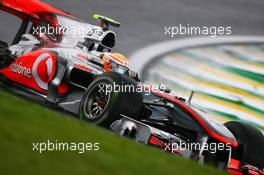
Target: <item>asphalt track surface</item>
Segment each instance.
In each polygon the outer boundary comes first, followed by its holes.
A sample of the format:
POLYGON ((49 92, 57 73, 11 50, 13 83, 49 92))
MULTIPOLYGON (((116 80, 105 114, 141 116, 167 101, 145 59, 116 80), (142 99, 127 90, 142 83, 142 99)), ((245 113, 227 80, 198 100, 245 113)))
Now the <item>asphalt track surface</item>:
MULTIPOLYGON (((244 44, 228 44, 214 45, 177 50, 158 57, 156 61, 151 60, 151 65, 148 65, 145 74, 145 79, 155 84, 165 84, 172 89, 173 94, 187 99, 193 89, 196 92, 192 99, 192 105, 206 112, 208 117, 223 123, 232 120, 240 120, 244 122, 248 122, 264 132, 264 87, 263 80, 264 71, 263 67, 264 59, 264 44, 244 44)), ((134 60, 135 56, 130 59, 134 60)))
MULTIPOLYGON (((111 0, 98 0, 94 1, 90 0, 46 0, 44 1, 59 8, 69 12, 78 17, 89 22, 93 22, 90 18, 93 13, 97 13, 112 17, 121 22, 121 27, 116 32, 118 36, 116 50, 129 55, 141 48, 150 44, 171 39, 169 36, 165 36, 165 26, 176 26, 179 24, 189 24, 195 26, 232 26, 232 35, 264 35, 264 10, 264 1, 258 0, 188 0, 111 0)), ((0 12, 0 39, 6 41, 10 42, 19 24, 17 19, 0 12)), ((190 37, 187 34, 185 37, 190 37)), ((176 36, 174 39, 179 39, 176 36)))

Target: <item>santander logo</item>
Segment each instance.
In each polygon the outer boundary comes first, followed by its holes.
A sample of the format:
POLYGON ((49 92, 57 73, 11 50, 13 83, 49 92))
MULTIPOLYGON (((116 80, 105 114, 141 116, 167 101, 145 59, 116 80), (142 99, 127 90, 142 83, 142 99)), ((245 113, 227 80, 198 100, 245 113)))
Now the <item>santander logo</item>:
POLYGON ((45 74, 42 72, 45 72, 46 73, 48 78, 51 77, 53 70, 54 63, 52 58, 50 54, 46 53, 44 53, 39 56, 38 56, 33 65, 32 70, 32 74, 35 80, 35 81, 40 88, 44 90, 48 90, 48 80, 43 79, 43 76, 41 75, 45 74), (44 60, 44 65, 43 63, 44 60))

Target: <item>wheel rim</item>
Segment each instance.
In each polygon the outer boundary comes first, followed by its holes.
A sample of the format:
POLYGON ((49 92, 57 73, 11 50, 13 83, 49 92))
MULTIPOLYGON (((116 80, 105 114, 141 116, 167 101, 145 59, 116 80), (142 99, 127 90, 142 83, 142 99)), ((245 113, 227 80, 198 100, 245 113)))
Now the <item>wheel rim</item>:
POLYGON ((110 100, 110 94, 107 88, 108 88, 108 84, 104 83, 100 83, 92 89, 90 93, 87 95, 84 106, 84 113, 87 119, 93 120, 98 119, 99 119, 106 109, 110 100))

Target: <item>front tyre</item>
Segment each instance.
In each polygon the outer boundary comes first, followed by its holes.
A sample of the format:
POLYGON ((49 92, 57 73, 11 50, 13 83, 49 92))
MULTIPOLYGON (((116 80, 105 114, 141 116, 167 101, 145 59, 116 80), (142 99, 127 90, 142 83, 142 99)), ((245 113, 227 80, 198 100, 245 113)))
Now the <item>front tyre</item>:
POLYGON ((80 118, 89 122, 100 125, 105 127, 109 127, 113 122, 119 119, 121 114, 131 117, 135 119, 139 119, 141 110, 143 105, 143 99, 142 94, 135 91, 137 86, 137 82, 128 77, 114 72, 101 74, 90 84, 85 93, 82 100, 80 107, 80 118), (128 87, 131 89, 124 89, 124 87, 128 87), (114 89, 114 87, 119 87, 119 89, 114 89), (123 89, 120 88, 123 87, 123 89))
POLYGON ((231 121, 224 124, 229 130, 230 130, 237 140, 238 144, 238 148, 232 151, 232 158, 233 158, 240 161, 241 163, 245 164, 249 164, 258 167, 259 169, 263 169, 264 167, 264 137, 262 133, 259 130, 248 124, 234 121, 231 121))

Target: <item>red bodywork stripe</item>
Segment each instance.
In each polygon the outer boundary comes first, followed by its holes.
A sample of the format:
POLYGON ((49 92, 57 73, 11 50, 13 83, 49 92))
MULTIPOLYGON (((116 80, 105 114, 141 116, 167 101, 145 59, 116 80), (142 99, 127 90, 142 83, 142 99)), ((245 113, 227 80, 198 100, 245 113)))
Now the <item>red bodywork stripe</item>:
POLYGON ((207 124, 191 109, 187 106, 178 100, 164 93, 155 91, 151 91, 155 94, 161 97, 171 101, 178 105, 179 106, 193 116, 198 122, 206 131, 209 135, 218 140, 224 143, 229 143, 231 146, 236 148, 238 145, 239 144, 235 141, 232 141, 218 134, 209 128, 207 124))
POLYGON ((243 175, 243 172, 240 171, 240 167, 241 165, 240 161, 233 159, 231 159, 228 165, 227 170, 230 174, 237 175, 243 175))
POLYGON ((157 145, 159 141, 158 140, 157 138, 152 136, 152 138, 151 136, 149 142, 155 145, 157 145))
POLYGON ((158 138, 153 136, 151 136, 149 140, 149 143, 153 143, 152 144, 157 146, 161 148, 164 148, 165 146, 165 142, 164 142, 158 138))
POLYGON ((62 15, 73 18, 75 18, 68 13, 51 6, 45 3, 38 0, 2 0, 2 2, 0 5, 0 9, 2 9, 2 10, 15 15, 19 17, 24 19, 30 17, 34 19, 31 19, 35 22, 37 22, 40 18, 39 19, 39 14, 45 12, 54 13, 62 15))
POLYGON ((242 163, 239 161, 235 159, 231 159, 227 167, 227 171, 231 174, 236 175, 264 175, 264 172, 262 170, 258 170, 256 171, 252 169, 247 170, 243 171, 241 169, 242 163))

